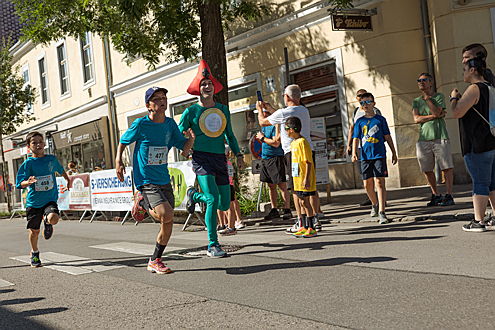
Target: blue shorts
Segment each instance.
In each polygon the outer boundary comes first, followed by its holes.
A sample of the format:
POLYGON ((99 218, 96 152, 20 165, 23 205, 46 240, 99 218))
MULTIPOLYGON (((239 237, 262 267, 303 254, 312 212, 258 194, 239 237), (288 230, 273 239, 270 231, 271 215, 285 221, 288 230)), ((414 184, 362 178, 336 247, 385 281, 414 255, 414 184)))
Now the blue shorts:
POLYGON ((386 158, 379 158, 381 159, 367 160, 360 160, 362 178, 365 180, 375 177, 388 177, 386 158))
POLYGON ((192 155, 192 159, 193 171, 198 175, 211 175, 215 177, 215 181, 217 185, 230 185, 228 172, 227 161, 225 154, 219 154, 200 151, 194 151, 192 155))
POLYGON ((490 192, 495 190, 495 150, 491 150, 483 153, 469 153, 464 156, 465 163, 468 171, 472 179, 473 189, 473 194, 488 196, 490 192))

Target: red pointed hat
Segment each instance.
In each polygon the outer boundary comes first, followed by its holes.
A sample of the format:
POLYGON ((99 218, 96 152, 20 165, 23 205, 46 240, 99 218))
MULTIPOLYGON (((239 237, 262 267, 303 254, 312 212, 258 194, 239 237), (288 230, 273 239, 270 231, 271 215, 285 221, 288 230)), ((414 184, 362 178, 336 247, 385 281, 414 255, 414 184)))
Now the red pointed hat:
POLYGON ((201 59, 199 65, 197 74, 189 86, 187 92, 192 95, 200 95, 200 84, 203 79, 209 79, 212 81, 214 88, 214 94, 219 93, 223 88, 222 84, 215 78, 214 78, 208 65, 205 60, 201 59))

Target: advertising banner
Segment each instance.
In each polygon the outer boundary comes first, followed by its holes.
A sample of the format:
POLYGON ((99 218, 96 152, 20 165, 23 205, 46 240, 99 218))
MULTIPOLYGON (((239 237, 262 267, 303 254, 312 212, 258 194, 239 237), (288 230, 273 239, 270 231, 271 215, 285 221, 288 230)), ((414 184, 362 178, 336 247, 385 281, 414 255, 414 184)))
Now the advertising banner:
MULTIPOLYGON (((175 204, 174 206, 175 210, 179 210, 186 211, 186 201, 187 203, 186 192, 188 187, 194 185, 195 180, 196 176, 192 168, 192 161, 186 161, 184 162, 178 162, 168 163, 168 167, 175 199, 175 204)), ((200 208, 198 204, 196 204, 196 211, 200 212, 200 208)))
POLYGON ((310 133, 313 144, 315 155, 315 161, 316 183, 318 185, 325 184, 329 184, 328 162, 327 143, 325 119, 324 117, 319 117, 317 118, 311 118, 311 131, 310 133))
POLYGON ((115 169, 99 171, 97 171, 90 173, 90 190, 92 210, 99 211, 130 211, 133 205, 133 192, 132 167, 127 167, 124 176, 124 181, 120 182, 117 178, 115 169))
POLYGON ((69 193, 69 210, 92 210, 90 188, 90 174, 85 173, 71 176, 72 184, 72 188, 69 193))
POLYGON ((69 201, 70 193, 68 190, 63 191, 64 188, 67 187, 67 181, 62 177, 57 177, 56 180, 58 192, 58 198, 57 202, 58 208, 61 211, 65 211, 70 209, 69 205, 69 201))

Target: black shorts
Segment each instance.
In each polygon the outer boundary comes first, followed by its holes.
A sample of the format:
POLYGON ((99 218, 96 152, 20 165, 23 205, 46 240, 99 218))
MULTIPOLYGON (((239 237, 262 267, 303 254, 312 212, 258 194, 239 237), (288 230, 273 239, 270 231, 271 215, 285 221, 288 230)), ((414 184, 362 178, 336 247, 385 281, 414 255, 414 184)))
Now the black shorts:
POLYGON ((200 151, 194 151, 192 155, 192 160, 193 170, 196 175, 211 175, 215 176, 215 181, 217 185, 229 185, 229 178, 227 164, 227 160, 225 154, 218 154, 200 151))
POLYGON ((278 184, 282 182, 287 182, 286 175, 286 169, 285 160, 284 156, 276 156, 269 159, 262 159, 262 164, 260 176, 260 181, 272 184, 278 184))
POLYGON ((56 213, 54 214, 60 215, 57 203, 52 201, 43 206, 44 207, 38 208, 30 207, 26 208, 27 224, 27 229, 39 230, 44 216, 46 216, 51 213, 56 213))
MULTIPOLYGON (((291 157, 291 152, 288 153, 283 156, 285 157, 286 173, 288 185, 288 189, 291 190, 293 190, 294 185, 293 184, 292 172, 291 157)), ((316 152, 312 151, 312 158, 314 166, 316 167, 315 158, 315 153, 316 152)))
POLYGON ((294 191, 295 194, 300 198, 309 197, 307 196, 312 196, 316 195, 316 191, 307 192, 305 191, 294 191))
POLYGON ((143 201, 144 203, 143 207, 147 210, 153 209, 157 206, 164 203, 169 203, 172 208, 174 208, 174 204, 175 200, 172 186, 170 183, 165 185, 146 184, 142 186, 140 190, 143 197, 143 201))
POLYGON ((368 160, 361 160, 361 172, 363 180, 366 180, 370 178, 377 177, 388 177, 387 165, 386 158, 380 158, 382 159, 368 160))
POLYGON ((235 200, 236 196, 235 189, 233 185, 230 185, 230 200, 231 202, 235 200))

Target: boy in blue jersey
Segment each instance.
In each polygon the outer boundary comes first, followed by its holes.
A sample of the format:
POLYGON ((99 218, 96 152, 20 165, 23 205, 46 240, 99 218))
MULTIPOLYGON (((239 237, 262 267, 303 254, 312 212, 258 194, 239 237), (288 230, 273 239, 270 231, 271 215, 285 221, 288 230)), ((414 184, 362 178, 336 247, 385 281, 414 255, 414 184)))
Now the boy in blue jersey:
POLYGON ((392 152, 392 164, 397 164, 397 157, 395 147, 390 135, 390 131, 385 118, 375 113, 374 108, 375 104, 374 97, 371 93, 365 93, 361 95, 360 105, 366 114, 355 122, 353 136, 353 152, 352 161, 355 162, 359 160, 358 151, 359 142, 361 145, 361 169, 363 182, 369 198, 372 203, 371 216, 374 217, 378 216, 380 224, 385 224, 389 222, 385 214, 386 194, 385 179, 388 175, 386 159, 386 152, 385 141, 387 142, 392 152), (374 189, 375 183, 377 187, 378 197, 374 189))
POLYGON ((16 188, 21 189, 28 188, 28 192, 26 202, 27 228, 29 231, 29 239, 31 247, 31 267, 40 267, 42 264, 39 256, 38 243, 41 223, 43 220, 44 226, 43 236, 48 240, 53 234, 53 225, 57 224, 59 220, 59 212, 57 204, 58 196, 58 188, 56 181, 55 173, 61 175, 67 180, 69 189, 71 185, 71 181, 56 157, 52 155, 45 155, 44 151, 45 145, 43 135, 38 132, 30 132, 26 138, 28 147, 32 152, 32 157, 29 157, 19 168, 16 179, 16 188))
POLYGON ((173 147, 183 150, 183 155, 187 156, 194 142, 195 136, 191 129, 185 132, 187 139, 179 130, 177 124, 172 118, 166 117, 165 112, 167 108, 166 88, 151 87, 145 92, 145 101, 149 114, 134 121, 131 126, 121 137, 116 156, 116 166, 117 176, 120 181, 124 180, 125 167, 122 161, 122 154, 127 145, 136 142, 133 157, 133 176, 135 185, 140 192, 135 199, 133 210, 133 217, 144 216, 145 208, 150 215, 161 223, 160 230, 157 237, 155 250, 148 263, 147 269, 152 272, 160 274, 171 273, 171 269, 160 260, 172 233, 174 200, 174 196, 167 165, 168 151, 173 147))

